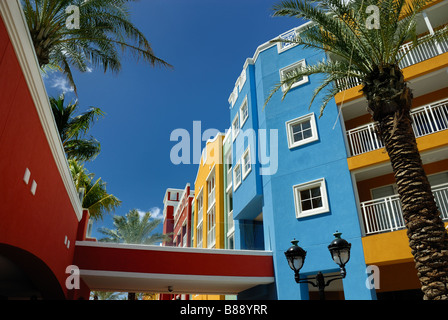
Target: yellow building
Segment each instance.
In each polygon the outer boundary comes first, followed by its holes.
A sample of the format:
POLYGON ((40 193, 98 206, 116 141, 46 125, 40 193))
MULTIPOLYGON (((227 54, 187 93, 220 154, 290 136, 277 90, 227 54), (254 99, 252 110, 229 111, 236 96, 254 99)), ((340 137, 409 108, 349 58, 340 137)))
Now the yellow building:
MULTIPOLYGON (((221 249, 225 249, 224 206, 223 158, 223 141, 224 135, 220 132, 214 139, 207 141, 205 148, 204 147, 195 182, 195 190, 198 190, 195 196, 194 206, 193 237, 193 246, 200 248, 221 249)), ((220 295, 193 295, 192 300, 224 300, 226 296, 220 295)))
MULTIPOLYGON (((418 290, 420 286, 408 242, 389 158, 375 130, 375 126, 366 110, 367 104, 360 91, 361 85, 354 79, 349 79, 346 83, 350 88, 336 95, 336 102, 341 109, 342 123, 345 127, 347 148, 349 153, 348 163, 358 201, 360 220, 363 224, 363 241, 366 263, 379 267, 379 282, 376 286, 377 295, 409 297, 421 294, 418 290)), ((445 222, 448 221, 448 40, 428 42, 419 49, 412 52, 402 61, 400 66, 414 94, 412 113, 414 131, 427 175, 432 186, 435 198, 445 222)), ((446 25, 448 21, 448 1, 435 1, 425 9, 416 30, 423 37, 446 25)), ((409 46, 405 43, 401 50, 409 50, 409 46)))

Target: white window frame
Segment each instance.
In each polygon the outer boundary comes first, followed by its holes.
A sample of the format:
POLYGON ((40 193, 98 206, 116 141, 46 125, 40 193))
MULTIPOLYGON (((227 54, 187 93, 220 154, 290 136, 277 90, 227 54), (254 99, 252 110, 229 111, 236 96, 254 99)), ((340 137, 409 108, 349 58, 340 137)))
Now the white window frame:
POLYGON ((288 145, 289 149, 295 148, 299 146, 313 142, 318 140, 318 136, 316 122, 314 112, 306 115, 290 120, 285 123, 287 133, 288 145), (308 138, 298 141, 294 141, 293 130, 293 126, 309 121, 311 126, 312 136, 308 138))
POLYGON ((233 168, 233 173, 234 191, 241 185, 242 181, 242 170, 240 161, 239 160, 233 168), (236 172, 239 170, 240 172, 240 177, 239 181, 237 180, 237 176, 236 172))
MULTIPOLYGON (((280 79, 283 81, 285 78, 285 74, 298 67, 299 66, 306 67, 306 63, 305 58, 301 60, 296 62, 281 69, 280 70, 280 79)), ((303 76, 303 79, 294 83, 291 87, 290 89, 292 89, 301 85, 308 82, 309 80, 308 76, 303 76)), ((282 87, 282 91, 285 92, 286 91, 288 87, 287 85, 283 85, 282 87)))
POLYGON ((197 215, 198 219, 197 224, 199 225, 203 220, 203 203, 204 205, 203 198, 203 192, 202 194, 203 189, 201 188, 197 196, 195 202, 196 200, 197 206, 197 215), (201 215, 200 213, 201 211, 201 215))
POLYGON ((241 158, 242 176, 242 180, 244 180, 251 171, 252 167, 251 164, 251 160, 250 147, 248 147, 243 154, 242 158, 241 158), (245 161, 246 155, 248 155, 248 162, 245 161), (247 163, 249 166, 249 168, 247 170, 246 167, 247 163))
POLYGON ((197 238, 196 240, 198 249, 203 247, 203 221, 201 220, 200 224, 199 222, 196 230, 196 234, 197 238))
POLYGON ((209 248, 213 248, 216 244, 216 209, 214 204, 207 212, 207 247, 209 248))
POLYGON ((294 200, 295 204, 296 218, 301 218, 319 214, 326 213, 330 211, 329 209, 328 198, 326 187, 326 183, 324 178, 296 185, 293 186, 293 190, 294 200), (312 189, 317 187, 321 188, 320 189, 321 198, 322 202, 322 206, 317 208, 306 210, 302 210, 300 192, 301 191, 312 189))
POLYGON ((239 119, 239 113, 238 111, 233 121, 232 122, 232 141, 234 141, 238 135, 240 131, 241 125, 239 119), (238 126, 236 128, 235 126, 235 122, 238 122, 238 126))
POLYGON ((227 181, 226 192, 231 189, 233 177, 233 171, 232 158, 232 154, 229 152, 226 156, 227 159, 226 164, 224 167, 225 169, 227 181), (230 180, 229 178, 230 176, 230 180))
MULTIPOLYGON (((298 43, 278 42, 277 43, 277 50, 279 54, 285 51, 298 45, 298 43)), ((296 29, 292 29, 278 36, 279 39, 289 40, 293 40, 296 39, 297 35, 297 33, 296 29)))
POLYGON ((246 95, 240 107, 239 112, 240 124, 240 128, 243 127, 243 126, 247 120, 249 116, 248 104, 248 100, 246 95), (243 108, 245 108, 247 112, 244 115, 243 108))
POLYGON ((216 200, 216 196, 215 191, 216 187, 215 172, 214 167, 213 167, 206 180, 207 184, 207 207, 208 209, 212 207, 211 206, 215 204, 216 200))

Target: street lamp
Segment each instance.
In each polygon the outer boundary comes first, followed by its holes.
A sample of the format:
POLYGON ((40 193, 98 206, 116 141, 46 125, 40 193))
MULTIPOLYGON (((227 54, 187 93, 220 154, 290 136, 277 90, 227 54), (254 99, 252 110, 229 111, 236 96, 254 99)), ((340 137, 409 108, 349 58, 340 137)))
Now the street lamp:
POLYGON ((341 238, 341 233, 337 232, 333 234, 335 238, 328 247, 332 258, 335 263, 339 265, 340 269, 340 275, 336 275, 324 277, 320 270, 315 277, 310 278, 300 279, 300 270, 303 266, 306 255, 306 251, 298 245, 298 240, 291 241, 292 245, 285 253, 286 258, 290 267, 295 272, 295 281, 298 283, 308 283, 319 289, 320 300, 325 300, 324 288, 332 282, 336 280, 345 278, 346 274, 345 266, 350 258, 350 252, 351 244, 341 238), (316 280, 314 282, 310 280, 316 280))

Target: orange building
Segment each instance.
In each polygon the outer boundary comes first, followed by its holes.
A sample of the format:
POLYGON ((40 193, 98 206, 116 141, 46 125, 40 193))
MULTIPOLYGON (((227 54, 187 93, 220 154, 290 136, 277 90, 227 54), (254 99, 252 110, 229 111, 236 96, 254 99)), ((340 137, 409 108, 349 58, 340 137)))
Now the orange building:
MULTIPOLYGON (((355 79, 349 79, 346 84, 349 88, 336 96, 336 103, 341 109, 341 115, 346 132, 346 143, 349 154, 348 162, 358 202, 359 218, 363 225, 363 241, 366 263, 379 267, 379 283, 376 287, 378 298, 389 296, 394 297, 409 297, 421 295, 420 288, 407 238, 396 188, 389 158, 375 130, 375 124, 366 110, 367 104, 360 91, 361 87, 355 79)), ((412 52, 402 61, 400 66, 409 85, 413 91, 414 99, 411 111, 414 131, 427 175, 432 186, 434 195, 444 220, 448 221, 448 40, 437 42, 428 42, 419 49, 412 52)), ((435 1, 424 10, 416 31, 423 37, 446 25, 448 14, 448 1, 435 1)), ((409 46, 405 43, 401 50, 409 50, 409 46)))

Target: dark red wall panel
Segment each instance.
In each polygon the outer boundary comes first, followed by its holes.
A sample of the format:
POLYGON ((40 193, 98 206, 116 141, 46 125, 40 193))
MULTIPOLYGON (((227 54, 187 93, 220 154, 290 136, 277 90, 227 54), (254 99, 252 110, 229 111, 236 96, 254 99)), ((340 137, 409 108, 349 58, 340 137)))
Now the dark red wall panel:
POLYGON ((0 20, 0 222, 0 242, 23 249, 34 255, 46 263, 55 274, 63 287, 66 277, 65 268, 72 263, 78 225, 77 218, 56 164, 27 84, 12 45, 7 36, 4 24, 0 20), (31 173, 28 185, 22 180, 27 167, 31 173), (37 182, 37 188, 34 196, 31 192, 31 187, 33 180, 37 182), (69 247, 64 243, 66 235, 71 244, 69 247))

